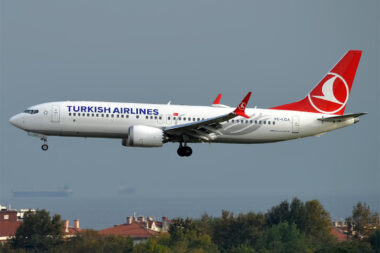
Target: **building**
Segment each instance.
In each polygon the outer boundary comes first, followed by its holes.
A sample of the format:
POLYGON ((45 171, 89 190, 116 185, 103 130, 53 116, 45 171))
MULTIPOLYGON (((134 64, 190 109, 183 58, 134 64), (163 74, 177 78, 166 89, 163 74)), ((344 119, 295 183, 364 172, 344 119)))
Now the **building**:
MULTIPOLYGON (((31 209, 21 209, 18 211, 15 209, 8 209, 4 206, 0 206, 0 243, 4 242, 13 238, 16 234, 17 228, 23 223, 24 214, 29 211, 34 212, 37 210, 31 209)), ((73 227, 69 227, 69 221, 65 219, 64 224, 64 233, 63 231, 64 238, 70 238, 76 236, 78 232, 81 232, 82 230, 79 225, 79 220, 73 220, 73 227)))
POLYGON ((337 239, 337 241, 341 242, 343 241, 347 241, 349 239, 347 233, 340 229, 336 227, 331 227, 330 234, 337 239))
POLYGON ((139 243, 144 242, 149 238, 153 236, 159 235, 160 233, 164 233, 168 232, 170 221, 167 217, 162 217, 161 221, 156 221, 151 217, 146 218, 143 216, 136 217, 135 215, 126 218, 126 224, 117 225, 99 231, 99 234, 104 235, 119 235, 132 238, 135 244, 139 243))
POLYGON ((74 237, 80 232, 84 230, 82 229, 81 229, 79 224, 79 220, 77 219, 78 220, 73 220, 73 227, 70 227, 69 220, 65 220, 64 223, 64 230, 63 235, 64 233, 64 238, 69 238, 74 237))
POLYGON ((18 218, 18 214, 17 210, 11 209, 6 209, 5 207, 1 206, 0 205, 1 210, 0 211, 0 243, 12 239, 15 235, 18 228, 21 224, 22 223, 18 218))

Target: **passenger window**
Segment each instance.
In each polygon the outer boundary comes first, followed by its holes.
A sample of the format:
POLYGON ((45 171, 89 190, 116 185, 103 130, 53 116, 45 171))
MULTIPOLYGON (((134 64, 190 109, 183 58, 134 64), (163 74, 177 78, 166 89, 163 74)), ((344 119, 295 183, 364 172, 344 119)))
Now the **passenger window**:
POLYGON ((85 116, 85 113, 83 113, 82 116, 85 116))
POLYGON ((193 122, 194 121, 197 119, 193 118, 193 122))
POLYGON ((124 115, 121 115, 121 118, 124 118, 124 115))
POLYGON ((90 115, 90 113, 87 113, 88 118, 90 115))
POLYGON ((109 117, 109 114, 106 114, 106 117, 109 117))
POLYGON ((101 117, 104 117, 104 114, 101 114, 101 117))
POLYGON ((271 123, 269 120, 268 122, 269 126, 271 123))
POLYGON ((251 125, 253 122, 253 120, 250 120, 251 125))
POLYGON ((94 117, 94 113, 93 112, 92 117, 94 117))
POLYGON ((129 118, 129 115, 126 115, 126 118, 129 118))
POLYGON ((275 125, 275 121, 273 121, 273 125, 275 125))
POLYGON ((176 117, 173 117, 174 122, 176 119, 176 117))
POLYGON ((197 121, 200 121, 200 118, 197 118, 197 121))
POLYGON ((159 119, 160 120, 163 118, 160 116, 159 119))
POLYGON ((153 116, 150 116, 150 119, 153 119, 153 116))
POLYGON ((257 124, 257 120, 255 120, 255 124, 257 124))
POLYGON ((266 124, 266 121, 263 121, 263 124, 266 124))
POLYGON ((76 116, 76 113, 73 113, 73 116, 76 116))
POLYGON ((154 119, 157 119, 157 116, 155 116, 154 119))
POLYGON ((119 116, 121 115, 117 114, 117 118, 121 117, 119 116))
POLYGON ((259 121, 259 124, 262 124, 262 121, 259 121))
POLYGON ((96 114, 96 117, 99 117, 99 114, 96 114))
POLYGON ((170 117, 168 117, 168 120, 170 120, 170 117))
POLYGON ((112 119, 114 116, 114 114, 111 114, 112 119))
POLYGON ((146 119, 149 119, 149 116, 146 116, 146 119))
POLYGON ((178 120, 181 120, 181 117, 179 117, 178 120))
POLYGON ((139 119, 139 115, 136 115, 136 119, 139 119))
POLYGON ((71 113, 70 113, 67 115, 71 116, 71 113))
POLYGON ((232 120, 232 123, 235 123, 235 120, 232 120))

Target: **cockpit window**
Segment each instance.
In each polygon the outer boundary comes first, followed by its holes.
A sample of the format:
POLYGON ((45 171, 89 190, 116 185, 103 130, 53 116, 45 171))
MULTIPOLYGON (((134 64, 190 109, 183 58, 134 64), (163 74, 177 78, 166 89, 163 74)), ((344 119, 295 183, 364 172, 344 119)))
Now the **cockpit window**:
POLYGON ((36 114, 40 111, 36 110, 33 110, 27 109, 23 112, 30 114, 36 114))

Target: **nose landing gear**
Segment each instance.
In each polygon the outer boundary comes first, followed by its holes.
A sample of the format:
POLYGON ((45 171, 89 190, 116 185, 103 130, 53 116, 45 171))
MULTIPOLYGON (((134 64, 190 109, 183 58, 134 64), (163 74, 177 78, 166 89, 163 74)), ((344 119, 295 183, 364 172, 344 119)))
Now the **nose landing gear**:
POLYGON ((47 141, 47 137, 46 136, 42 136, 44 137, 41 137, 41 139, 44 143, 41 147, 41 148, 43 151, 47 151, 48 149, 47 141))
POLYGON ((187 157, 191 156, 192 152, 192 151, 191 147, 188 147, 185 142, 185 144, 183 147, 182 143, 183 142, 181 142, 179 147, 177 151, 177 154, 182 157, 187 157))

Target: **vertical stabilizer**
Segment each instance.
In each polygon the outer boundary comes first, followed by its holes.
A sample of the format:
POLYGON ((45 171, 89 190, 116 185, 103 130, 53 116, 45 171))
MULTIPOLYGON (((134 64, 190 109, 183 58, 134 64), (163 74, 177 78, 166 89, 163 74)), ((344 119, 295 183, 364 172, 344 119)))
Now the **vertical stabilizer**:
POLYGON ((316 86, 305 98, 299 101, 271 108, 271 109, 284 110, 304 111, 307 112, 321 113, 339 115, 343 115, 344 113, 356 72, 361 57, 362 51, 360 50, 350 50, 345 55, 316 86))

